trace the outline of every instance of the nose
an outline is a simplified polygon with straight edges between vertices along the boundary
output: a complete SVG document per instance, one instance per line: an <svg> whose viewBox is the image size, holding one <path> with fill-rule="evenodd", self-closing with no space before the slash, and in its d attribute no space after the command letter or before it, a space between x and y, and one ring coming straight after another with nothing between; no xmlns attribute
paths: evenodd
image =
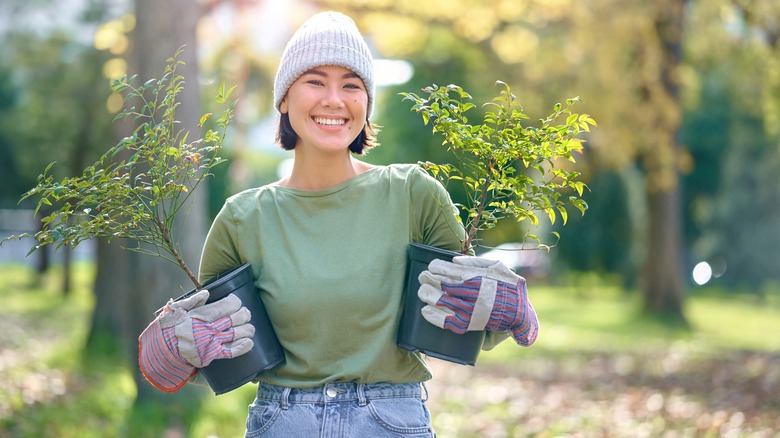
<svg viewBox="0 0 780 438"><path fill-rule="evenodd" d="M323 107L330 108L341 108L345 105L341 95L339 87L335 86L328 86L325 90L325 95L324 95L321 103Z"/></svg>

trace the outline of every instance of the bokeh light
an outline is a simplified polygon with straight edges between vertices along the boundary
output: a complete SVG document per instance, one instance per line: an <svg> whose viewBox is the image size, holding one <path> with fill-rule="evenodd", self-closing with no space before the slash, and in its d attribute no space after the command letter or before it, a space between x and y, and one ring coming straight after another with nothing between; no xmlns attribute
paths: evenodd
<svg viewBox="0 0 780 438"><path fill-rule="evenodd" d="M126 74L128 66L126 60L122 58L112 58L106 62L103 66L103 76L109 79L113 79L118 78Z"/></svg>
<svg viewBox="0 0 780 438"><path fill-rule="evenodd" d="M712 277L712 269L709 263L703 261L696 264L694 268L692 273L693 279L698 285L703 285L710 281Z"/></svg>

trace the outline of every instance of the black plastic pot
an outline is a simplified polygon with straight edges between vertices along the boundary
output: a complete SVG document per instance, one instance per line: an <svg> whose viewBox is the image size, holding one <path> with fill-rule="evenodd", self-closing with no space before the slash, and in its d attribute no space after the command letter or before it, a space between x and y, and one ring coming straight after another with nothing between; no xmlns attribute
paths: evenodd
<svg viewBox="0 0 780 438"><path fill-rule="evenodd" d="M251 312L251 323L255 328L255 333L252 339L254 343L252 350L245 354L231 359L216 359L200 371L216 395L231 391L251 381L260 372L273 368L284 361L284 354L261 299L259 292L254 285L250 264L247 263L223 273L202 284L204 288L209 290L209 298L206 303L214 302L234 293ZM194 294L197 290L192 290L176 300L178 300Z"/></svg>
<svg viewBox="0 0 780 438"><path fill-rule="evenodd" d="M418 277L421 272L427 269L428 264L435 259L440 259L451 261L458 253L412 242L409 246L409 258L404 295L404 304L396 343L402 348L412 351L418 351L433 357L464 365L474 365L481 349L485 338L485 331L472 331L461 334L457 334L448 330L440 328L430 323L422 316L421 311L425 304L417 295L420 285Z"/></svg>

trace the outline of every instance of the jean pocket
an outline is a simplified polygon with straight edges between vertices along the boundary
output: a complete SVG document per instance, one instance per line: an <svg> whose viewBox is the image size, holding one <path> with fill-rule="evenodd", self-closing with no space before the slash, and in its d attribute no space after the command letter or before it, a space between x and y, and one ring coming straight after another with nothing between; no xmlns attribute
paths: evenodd
<svg viewBox="0 0 780 438"><path fill-rule="evenodd" d="M281 408L279 403L275 401L254 399L256 400L249 406L249 411L246 423L246 432L245 437L250 438L257 437L271 426L276 418Z"/></svg>
<svg viewBox="0 0 780 438"><path fill-rule="evenodd" d="M433 435L430 416L429 412L423 401L417 398L391 398L383 399L371 399L367 406L372 417L375 421L385 429L391 432L399 434L426 437L432 437Z"/></svg>

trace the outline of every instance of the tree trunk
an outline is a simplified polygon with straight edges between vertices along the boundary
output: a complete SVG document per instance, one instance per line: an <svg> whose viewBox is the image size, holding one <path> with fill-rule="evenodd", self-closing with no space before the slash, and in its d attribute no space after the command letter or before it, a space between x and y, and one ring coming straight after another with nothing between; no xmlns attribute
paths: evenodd
<svg viewBox="0 0 780 438"><path fill-rule="evenodd" d="M144 380L137 366L138 336L154 317L154 312L170 298L175 297L193 288L192 283L177 266L161 259L123 249L120 246L134 247L137 243L114 241L109 245L101 241L98 248L97 276L95 285L96 305L92 320L90 339L93 346L100 338L107 338L130 358L138 391L137 404L157 398L162 394ZM178 97L180 104L176 116L183 129L193 130L191 136L198 133L196 126L201 114L198 84L197 53L195 30L200 11L193 3L185 0L172 0L161 2L153 0L135 0L136 26L132 39L132 52L129 59L129 75L138 74L140 83L162 77L168 59L183 45L185 50L180 59L186 65L178 66L178 73L185 77L185 88ZM174 236L180 239L182 256L191 268L197 270L200 253L206 232L206 186L202 185L191 198L192 205L182 207L182 212L188 212L186 224L182 225L183 214L178 217ZM117 138L122 138L130 128L123 124L116 124ZM171 396L167 395L166 400L171 401Z"/></svg>
<svg viewBox="0 0 780 438"><path fill-rule="evenodd" d="M644 283L645 309L652 314L667 316L685 322L683 305L684 297L684 285L682 281L681 262L681 219L680 192L679 183L674 186L668 189L655 191L648 193L649 222L648 226L649 238L647 242L647 256L644 272L645 276Z"/></svg>
<svg viewBox="0 0 780 438"><path fill-rule="evenodd" d="M51 261L51 253L53 250L48 245L41 248L35 252L35 266L36 274L34 284L36 287L43 284L43 277L50 267ZM36 223L38 228L37 231L43 231L43 225L42 218L46 217L47 212L43 211L39 211L35 217Z"/></svg>
<svg viewBox="0 0 780 438"><path fill-rule="evenodd" d="M128 311L133 282L133 275L126 265L128 261L126 253L121 247L127 245L125 241L115 240L109 245L105 239L99 239L96 248L97 271L94 285L95 301L87 343L88 351L96 353L123 353L129 350L131 339L123 339L123 334L127 332L130 325L130 315Z"/></svg>
<svg viewBox="0 0 780 438"><path fill-rule="evenodd" d="M130 64L142 78L159 78L163 73L166 62L182 45L186 47L181 59L185 62L180 71L186 79L185 89L179 96L181 104L177 110L177 119L182 122L182 128L195 130L200 117L196 36L196 27L200 10L187 0L173 0L162 2L154 0L135 0L137 23L133 40L133 58ZM180 295L193 287L184 273L174 265L151 257L129 252L130 267L135 269L137 279L142 279L142 283L133 291L130 306L132 317L129 335L135 339L153 318L153 312L170 298ZM205 234L206 208L205 191L201 190L194 195L193 205L183 207L182 212L189 211L186 229L182 228L181 217L177 218L177 236L181 237L182 253L185 260L190 266L197 266ZM160 393L152 388L137 371L134 376L139 387L138 398L139 403ZM137 346L131 349L135 363L137 363Z"/></svg>
<svg viewBox="0 0 780 438"><path fill-rule="evenodd" d="M682 219L680 177L678 164L679 148L677 138L680 127L680 86L678 74L681 62L683 23L685 0L669 0L655 4L655 27L660 47L659 84L663 97L654 100L657 116L657 139L652 148L646 152L645 161L647 168L647 194L649 221L643 288L645 300L645 310L653 314L665 316L685 322L683 305L684 297L684 284L682 278ZM678 111L670 111L668 105L674 106Z"/></svg>
<svg viewBox="0 0 780 438"><path fill-rule="evenodd" d="M72 288L72 256L73 251L71 247L65 245L62 249L63 264L62 262L63 272L61 290L63 296L69 296L71 292Z"/></svg>

